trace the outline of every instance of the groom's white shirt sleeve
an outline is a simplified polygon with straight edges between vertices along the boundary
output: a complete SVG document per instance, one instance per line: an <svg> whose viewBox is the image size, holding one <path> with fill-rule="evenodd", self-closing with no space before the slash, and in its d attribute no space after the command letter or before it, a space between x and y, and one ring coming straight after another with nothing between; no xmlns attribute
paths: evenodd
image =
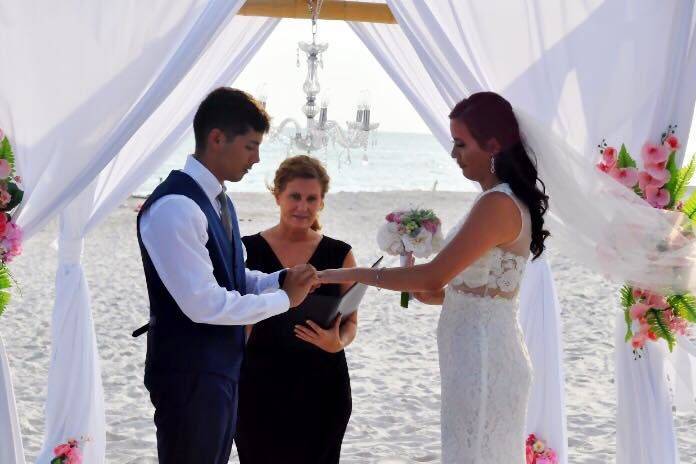
<svg viewBox="0 0 696 464"><path fill-rule="evenodd" d="M279 289L278 272L271 274L246 270L247 294L242 296L238 291L229 291L218 284L213 274L213 267L207 248L207 220L204 213L193 200L181 195L167 195L156 201L142 216L140 222L140 234L144 245L162 282L184 313L194 322L221 325L237 325L252 324L289 310L289 299L285 291ZM207 169L190 156L184 169L204 190L215 207L220 209L216 198L223 188Z"/></svg>

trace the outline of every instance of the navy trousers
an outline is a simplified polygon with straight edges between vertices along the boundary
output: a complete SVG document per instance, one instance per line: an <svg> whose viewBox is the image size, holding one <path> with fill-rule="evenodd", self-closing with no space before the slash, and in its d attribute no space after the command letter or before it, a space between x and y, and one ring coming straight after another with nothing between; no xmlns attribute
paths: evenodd
<svg viewBox="0 0 696 464"><path fill-rule="evenodd" d="M207 373L185 372L168 372L146 375L145 384L149 391L151 400L155 408L154 423L155 421L159 462L163 464L228 464L237 421L237 385L235 381L225 376Z"/></svg>

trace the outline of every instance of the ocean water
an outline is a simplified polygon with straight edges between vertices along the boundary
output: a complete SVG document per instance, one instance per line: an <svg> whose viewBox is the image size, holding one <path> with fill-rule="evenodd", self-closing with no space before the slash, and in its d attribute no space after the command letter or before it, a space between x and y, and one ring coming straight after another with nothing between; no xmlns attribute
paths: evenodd
<svg viewBox="0 0 696 464"><path fill-rule="evenodd" d="M359 149L348 152L338 146L319 151L311 154L324 162L331 177L330 192L388 191L403 190L475 191L473 185L463 177L461 171L445 149L429 134L378 132L371 137L371 145L367 151ZM239 182L230 187L235 191L246 192L265 192L272 182L276 168L288 155L287 145L277 142L265 141L261 147L260 162ZM193 151L194 144L193 136L183 142L153 176L135 191L139 195L148 195L171 170L182 168L187 155ZM295 150L289 154L302 154Z"/></svg>

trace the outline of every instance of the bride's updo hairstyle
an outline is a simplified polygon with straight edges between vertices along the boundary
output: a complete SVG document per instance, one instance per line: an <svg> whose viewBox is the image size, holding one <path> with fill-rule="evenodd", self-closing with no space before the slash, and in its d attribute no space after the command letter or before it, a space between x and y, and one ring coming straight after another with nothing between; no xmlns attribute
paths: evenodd
<svg viewBox="0 0 696 464"><path fill-rule="evenodd" d="M501 96L492 92L475 93L459 102L450 113L449 118L457 120L465 124L469 131L480 147L484 147L494 138L501 147L499 152L494 154L494 167L496 176L503 182L508 184L517 198L527 206L531 219L531 239L530 250L536 260L545 248L544 241L551 234L543 228L544 222L543 216L548 209L548 197L545 192L545 185L539 177L536 166L522 144L518 123L510 103Z"/></svg>

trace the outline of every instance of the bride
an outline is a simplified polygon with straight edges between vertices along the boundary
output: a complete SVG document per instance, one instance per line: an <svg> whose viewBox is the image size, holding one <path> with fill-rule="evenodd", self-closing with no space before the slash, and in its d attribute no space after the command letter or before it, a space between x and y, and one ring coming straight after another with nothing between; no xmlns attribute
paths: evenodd
<svg viewBox="0 0 696 464"><path fill-rule="evenodd" d="M414 292L419 301L443 306L437 331L442 393L441 412L442 436L442 463L521 464L525 462L525 423L527 399L532 377L530 361L517 319L518 306L516 298L527 260L531 254L534 259L540 256L549 233L544 228L544 217L549 202L543 182L538 178L537 170L522 144L518 122L509 103L499 95L489 91L474 94L458 103L449 115L454 146L452 154L464 176L479 183L482 189L471 210L448 234L445 247L431 262L406 268L380 269L355 268L319 271L321 283L357 281L382 288Z"/></svg>

